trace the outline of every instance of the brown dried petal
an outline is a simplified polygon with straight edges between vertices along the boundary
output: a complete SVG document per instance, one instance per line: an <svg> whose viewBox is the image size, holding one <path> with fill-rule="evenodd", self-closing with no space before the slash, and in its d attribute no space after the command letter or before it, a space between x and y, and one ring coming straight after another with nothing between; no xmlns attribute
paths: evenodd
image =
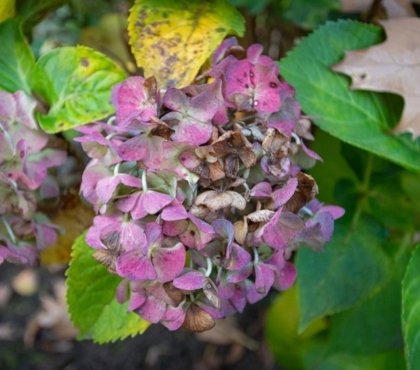
<svg viewBox="0 0 420 370"><path fill-rule="evenodd" d="M263 210L259 210L247 215L247 217L250 221L255 222L268 222L271 218L275 212L270 210L265 209Z"/></svg>
<svg viewBox="0 0 420 370"><path fill-rule="evenodd" d="M200 205L204 205L213 211L216 211L230 206L232 202L231 196L226 192L218 192L213 190L209 190L199 194L195 201L195 205L199 206Z"/></svg>
<svg viewBox="0 0 420 370"><path fill-rule="evenodd" d="M246 148L240 151L240 158L246 168L249 168L255 165L257 160L257 156L252 149Z"/></svg>
<svg viewBox="0 0 420 370"><path fill-rule="evenodd" d="M215 308L219 309L220 307L220 300L217 294L217 289L215 285L212 280L208 279L207 280L207 281L203 288L203 291L206 297L211 303Z"/></svg>
<svg viewBox="0 0 420 370"><path fill-rule="evenodd" d="M210 329L215 326L215 322L211 316L206 312L202 309L196 305L191 305L186 313L185 320L183 324L183 328L189 331L194 332L202 332Z"/></svg>
<svg viewBox="0 0 420 370"><path fill-rule="evenodd" d="M240 194L234 191L227 191L226 193L230 195L231 199L231 206L240 210L241 210L245 209L246 205L246 201L244 197Z"/></svg>
<svg viewBox="0 0 420 370"><path fill-rule="evenodd" d="M170 282L163 284L164 289L167 294L173 301L176 306L180 304L183 300L185 295L184 294L183 292L176 288L175 288L171 282Z"/></svg>
<svg viewBox="0 0 420 370"><path fill-rule="evenodd" d="M266 135L262 143L262 146L265 152L269 154L271 157L278 158L282 158L286 156L288 152L290 143L290 139L280 133L276 129L269 128L266 133Z"/></svg>
<svg viewBox="0 0 420 370"><path fill-rule="evenodd" d="M107 268L109 272L115 273L116 271L116 256L112 254L109 250L103 249L99 249L94 252L93 256L95 260L96 260Z"/></svg>
<svg viewBox="0 0 420 370"><path fill-rule="evenodd" d="M298 182L298 186L295 193L289 201L285 205L285 209L295 213L311 200L314 199L318 192L318 187L313 177L305 173L301 172L297 174Z"/></svg>
<svg viewBox="0 0 420 370"><path fill-rule="evenodd" d="M239 221L235 222L234 227L234 232L235 240L241 245L245 244L246 237L248 233L248 224L245 216L244 219Z"/></svg>
<svg viewBox="0 0 420 370"><path fill-rule="evenodd" d="M217 161L217 162L209 164L208 167L209 171L209 175L212 181L217 181L225 177L225 172L224 174L223 168L221 163Z"/></svg>

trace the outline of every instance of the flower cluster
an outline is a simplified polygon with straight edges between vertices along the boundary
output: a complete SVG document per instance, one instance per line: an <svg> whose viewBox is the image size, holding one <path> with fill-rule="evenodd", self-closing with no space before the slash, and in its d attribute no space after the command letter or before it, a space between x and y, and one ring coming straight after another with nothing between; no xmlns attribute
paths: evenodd
<svg viewBox="0 0 420 370"><path fill-rule="evenodd" d="M47 201L57 197L59 193L59 188L53 176L49 175L48 169L61 165L66 160L66 152L59 150L47 148L49 137L38 129L33 116L36 103L22 92L8 93L0 90L0 264L6 260L17 264L33 265L37 262L38 252L54 242L57 235L57 227L49 221L45 214L39 211L38 206L40 202Z"/></svg>
<svg viewBox="0 0 420 370"><path fill-rule="evenodd" d="M315 198L317 186L313 178L301 170L321 159L305 145L304 140L312 140L309 121L302 116L292 88L280 80L278 66L272 59L263 55L261 45L252 45L245 52L234 39L226 39L214 54L211 68L198 78L198 83L181 89L171 88L159 92L154 78L130 77L114 88L112 98L117 114L106 123L100 122L80 128L81 136L77 139L92 159L83 173L81 193L94 207L97 214L86 238L88 244L95 249L94 257L110 270L124 279L117 292L119 302L129 301L128 308L152 323L161 323L172 331L182 327L194 331L206 330L214 326L214 320L243 310L247 303L255 303L267 295L271 288L285 290L294 283L296 272L290 257L301 244L319 250L332 234L334 220L344 214L340 207L322 205Z"/></svg>

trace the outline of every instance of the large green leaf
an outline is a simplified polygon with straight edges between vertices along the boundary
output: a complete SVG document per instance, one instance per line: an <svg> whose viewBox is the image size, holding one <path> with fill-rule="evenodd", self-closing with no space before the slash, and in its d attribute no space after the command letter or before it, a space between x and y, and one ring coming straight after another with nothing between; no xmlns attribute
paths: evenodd
<svg viewBox="0 0 420 370"><path fill-rule="evenodd" d="M330 21L304 40L281 61L281 71L286 80L296 88L297 98L305 112L312 117L315 123L324 130L343 141L381 156L413 170L420 171L420 139L413 141L409 135L396 135L391 132L391 128L398 122L402 107L402 100L399 96L363 91L353 91L349 89L349 78L332 71L330 67L343 57L346 50L366 48L383 40L382 30L378 27L351 21L340 21L334 23Z"/></svg>
<svg viewBox="0 0 420 370"><path fill-rule="evenodd" d="M184 87L193 81L202 65L214 51L227 34L232 33L242 36L244 32L244 20L240 13L225 0L204 1L200 0L137 0L131 11L129 19L129 27L130 43L138 65L143 68L146 77L155 76L160 86L167 86Z"/></svg>
<svg viewBox="0 0 420 370"><path fill-rule="evenodd" d="M308 339L326 328L326 320L323 318L312 322L302 335L298 333L299 313L299 307L298 296L296 286L287 291L278 295L273 303L269 307L265 324L265 337L276 359L280 365L287 366L287 370L299 370L303 368L303 356Z"/></svg>
<svg viewBox="0 0 420 370"><path fill-rule="evenodd" d="M342 311L366 298L385 283L389 269L389 259L381 248L384 236L381 228L368 219L363 218L358 224L356 230L351 230L347 224L337 223L333 238L327 245L323 253L315 252L308 249L300 250L297 257L298 282L300 309L301 313L299 331L303 330L313 321L321 317Z"/></svg>
<svg viewBox="0 0 420 370"><path fill-rule="evenodd" d="M126 305L122 305L117 302L115 296L116 288L122 279L109 273L104 266L99 263L92 257L94 250L87 245L84 233L74 242L71 264L66 273L68 290L67 295L67 301L71 318L75 326L79 329L81 338L91 338L100 343L121 339L144 332L150 324L137 315L127 311Z"/></svg>
<svg viewBox="0 0 420 370"><path fill-rule="evenodd" d="M409 369L414 370L420 369L420 245L418 245L412 255L403 281L402 304L403 305L402 320L405 344L405 351Z"/></svg>
<svg viewBox="0 0 420 370"><path fill-rule="evenodd" d="M8 19L0 24L0 89L12 92L23 90L29 95L31 91L30 84L30 74L35 63L35 60L31 50L22 35L19 23L16 19Z"/></svg>
<svg viewBox="0 0 420 370"><path fill-rule="evenodd" d="M42 129L49 133L55 133L104 118L111 114L114 110L110 102L111 90L112 86L124 79L126 75L123 70L106 56L87 47L79 46L75 47L65 47L54 49L41 57L36 64L33 80L34 89L49 105L49 111L45 114L39 113L37 118Z"/></svg>

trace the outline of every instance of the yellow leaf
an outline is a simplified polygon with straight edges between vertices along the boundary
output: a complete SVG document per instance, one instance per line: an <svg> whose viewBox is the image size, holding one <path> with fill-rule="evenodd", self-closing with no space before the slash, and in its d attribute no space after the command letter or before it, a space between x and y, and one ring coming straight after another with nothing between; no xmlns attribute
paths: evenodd
<svg viewBox="0 0 420 370"><path fill-rule="evenodd" d="M86 206L78 199L78 195L76 195L71 200L67 200L62 208L52 220L53 223L59 226L63 229L63 233L58 238L54 244L41 252L41 265L60 265L65 264L70 260L72 245L77 237L91 225L94 214L92 210Z"/></svg>
<svg viewBox="0 0 420 370"><path fill-rule="evenodd" d="M143 68L146 77L155 76L160 86L181 87L188 85L193 81L200 68L227 34L232 33L241 36L244 32L244 19L238 11L224 0L205 1L199 0L136 0L129 17L129 40L138 66Z"/></svg>
<svg viewBox="0 0 420 370"><path fill-rule="evenodd" d="M2 22L7 19L11 18L15 16L15 0L1 0L0 3L0 22Z"/></svg>

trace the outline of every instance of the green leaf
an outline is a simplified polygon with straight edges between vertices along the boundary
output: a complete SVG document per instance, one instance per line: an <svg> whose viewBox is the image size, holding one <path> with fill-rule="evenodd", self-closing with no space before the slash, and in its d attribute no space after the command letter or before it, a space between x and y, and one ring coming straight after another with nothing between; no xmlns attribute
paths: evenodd
<svg viewBox="0 0 420 370"><path fill-rule="evenodd" d="M410 169L420 171L420 139L413 141L409 135L396 135L391 132L391 128L398 122L402 107L402 100L399 96L363 91L353 91L349 89L349 78L334 72L329 68L343 57L346 50L366 48L383 40L382 30L378 27L351 21L340 21L338 22L329 22L304 40L281 61L281 71L286 80L296 89L297 98L306 114L314 117L314 123L327 132L343 141L381 156Z"/></svg>
<svg viewBox="0 0 420 370"><path fill-rule="evenodd" d="M121 81L127 76L119 66L102 54L87 47L78 46L76 47L64 47L53 50L42 56L37 62L33 79L34 90L49 104L50 108L46 114L38 113L37 118L42 129L49 133L56 133L97 120L102 119L114 112L110 99L112 86Z"/></svg>
<svg viewBox="0 0 420 370"><path fill-rule="evenodd" d="M331 327L329 351L334 353L339 352L349 352L357 354L366 354L379 353L399 348L401 356L403 353L403 346L401 324L401 277L394 273L390 280L384 287L374 294L367 300L351 309L333 316L331 319ZM394 272L398 268L394 268L390 271Z"/></svg>
<svg viewBox="0 0 420 370"><path fill-rule="evenodd" d="M325 319L320 319L312 322L306 330L301 334L298 333L299 312L299 306L296 286L287 291L278 295L273 303L271 304L267 313L267 318L265 324L265 337L276 359L280 365L287 366L287 370L299 370L303 368L303 354L307 340L319 332L325 329L327 324Z"/></svg>
<svg viewBox="0 0 420 370"><path fill-rule="evenodd" d="M298 254L297 261L299 297L301 315L300 319L299 330L304 330L313 321L321 317L342 311L366 298L385 283L389 269L389 259L380 247L384 237L383 230L377 225L368 219L361 219L358 224L356 230L350 230L346 224L338 223L332 239L327 245L323 253L315 252L308 249L301 249Z"/></svg>
<svg viewBox="0 0 420 370"><path fill-rule="evenodd" d="M328 16L331 11L340 9L340 5L339 0L287 0L282 2L281 9L283 17L305 29L311 29L326 21Z"/></svg>
<svg viewBox="0 0 420 370"><path fill-rule="evenodd" d="M129 29L130 43L138 66L143 68L146 77L155 76L160 86L183 87L189 84L193 81L202 65L210 56L227 34L232 33L242 36L244 32L244 20L240 13L225 0L204 1L200 0L137 0L131 10L129 21Z"/></svg>
<svg viewBox="0 0 420 370"><path fill-rule="evenodd" d="M20 26L16 19L10 19L0 23L0 88L10 92L15 92L21 89L29 95L31 91L29 80L30 74L35 63L35 60L31 50L22 34Z"/></svg>
<svg viewBox="0 0 420 370"><path fill-rule="evenodd" d="M316 369L325 370L405 370L405 365L403 356L401 355L401 351L395 350L381 353L368 355L361 355L348 352L344 352L336 353L330 356L323 362L317 365ZM315 366L308 366L307 369L314 370Z"/></svg>
<svg viewBox="0 0 420 370"><path fill-rule="evenodd" d="M349 165L343 157L341 151L344 144L335 138L320 130L318 130L315 136L315 140L311 148L323 158L323 162L318 162L317 165L308 171L316 180L319 188L319 199L324 202L329 203L336 203L334 193L337 182L343 179L347 179L353 182L356 182L357 178Z"/></svg>
<svg viewBox="0 0 420 370"><path fill-rule="evenodd" d="M420 244L414 251L411 258L403 281L402 298L402 322L405 344L405 352L409 370L416 370L420 368L420 272Z"/></svg>
<svg viewBox="0 0 420 370"><path fill-rule="evenodd" d="M79 330L81 339L91 338L95 341L101 343L112 341L143 333L147 328L149 324L137 315L127 311L127 307L118 303L115 298L116 288L122 280L115 275L110 274L103 265L99 264L93 257L94 249L89 247L85 241L85 234L82 234L74 243L71 263L66 273L67 279L67 301L70 315L74 324Z"/></svg>

